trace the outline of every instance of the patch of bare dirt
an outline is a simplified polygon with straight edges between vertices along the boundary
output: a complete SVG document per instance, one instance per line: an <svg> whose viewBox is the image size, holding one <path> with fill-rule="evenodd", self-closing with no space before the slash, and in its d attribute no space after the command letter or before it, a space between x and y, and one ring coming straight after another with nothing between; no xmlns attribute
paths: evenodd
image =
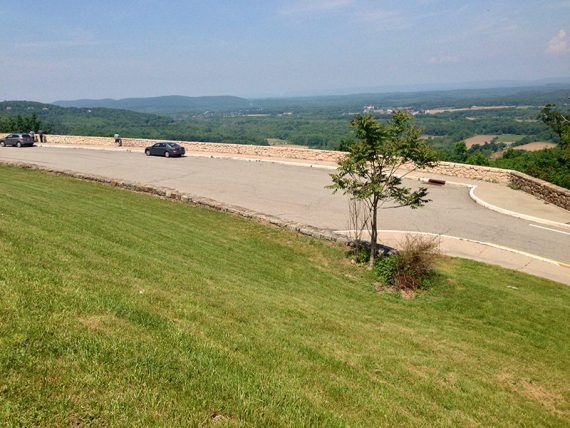
<svg viewBox="0 0 570 428"><path fill-rule="evenodd" d="M121 329L128 326L130 324L128 322L117 317L111 314L104 314L100 315L94 315L82 318L79 318L79 322L84 326L91 330L106 331Z"/></svg>
<svg viewBox="0 0 570 428"><path fill-rule="evenodd" d="M516 150L533 151L538 151L544 149L549 149L553 148L557 146L555 143L547 142L534 142L530 143L514 147L512 148Z"/></svg>
<svg viewBox="0 0 570 428"><path fill-rule="evenodd" d="M516 379L511 375L507 373L499 373L496 377L499 382L514 391L522 395L528 399L539 403L551 411L567 418L570 418L570 412L559 409L564 406L565 400L564 396L559 392L546 389L545 387L537 383L531 381Z"/></svg>
<svg viewBox="0 0 570 428"><path fill-rule="evenodd" d="M521 384L523 389L522 391L524 395L528 398L538 402L553 410L556 410L557 405L563 403L564 399L561 393L546 390L543 386L533 383L524 380Z"/></svg>
<svg viewBox="0 0 570 428"><path fill-rule="evenodd" d="M483 145L487 143L489 143L498 135L476 135L465 140L465 144L467 148L468 149L477 144L482 146Z"/></svg>

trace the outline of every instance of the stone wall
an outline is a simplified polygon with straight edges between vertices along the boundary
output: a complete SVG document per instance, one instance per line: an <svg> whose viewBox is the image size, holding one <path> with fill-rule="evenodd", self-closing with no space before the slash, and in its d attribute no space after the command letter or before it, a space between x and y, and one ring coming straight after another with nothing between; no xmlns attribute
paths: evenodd
<svg viewBox="0 0 570 428"><path fill-rule="evenodd" d="M424 171L439 174L484 181L506 185L510 185L549 203L551 203L565 209L570 210L570 191L545 181L520 172L511 170L481 166L454 163L444 162L440 162L436 167L423 169Z"/></svg>
<svg viewBox="0 0 570 428"><path fill-rule="evenodd" d="M511 181L511 170L481 166L456 163L446 162L440 162L435 167L419 170L431 173L459 177L496 183L508 185Z"/></svg>
<svg viewBox="0 0 570 428"><path fill-rule="evenodd" d="M553 184L517 171L483 166L472 165L444 162L440 162L436 167L423 169L423 171L439 174L484 181L506 185L510 185L549 203L553 204L565 209L570 210L570 190L557 186Z"/></svg>
<svg viewBox="0 0 570 428"><path fill-rule="evenodd" d="M185 147L189 152L247 156L276 158L283 159L304 160L335 163L344 153L335 151L320 150L300 147L282 146L262 146L234 144L176 141ZM83 145L109 146L114 144L114 139L111 137L90 137L59 135L48 135L48 143L62 144ZM146 147L155 143L160 140L124 138L122 140L124 147Z"/></svg>
<svg viewBox="0 0 570 428"><path fill-rule="evenodd" d="M515 187L548 202L568 210L570 210L570 190L560 187L550 183L527 175L516 171L511 171L511 184Z"/></svg>

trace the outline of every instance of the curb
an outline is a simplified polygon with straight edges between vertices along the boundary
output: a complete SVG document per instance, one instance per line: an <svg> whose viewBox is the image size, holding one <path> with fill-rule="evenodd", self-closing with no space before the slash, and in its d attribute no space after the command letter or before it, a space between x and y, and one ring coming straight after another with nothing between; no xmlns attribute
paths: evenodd
<svg viewBox="0 0 570 428"><path fill-rule="evenodd" d="M391 233L414 234L431 236L468 242L477 244L505 251L524 256L540 261L560 266L561 267L570 269L570 264L556 260L551 259L540 256L497 244L460 237L442 234L438 234L429 232L397 230L379 230L378 233ZM338 233L344 231L334 231Z"/></svg>
<svg viewBox="0 0 570 428"><path fill-rule="evenodd" d="M548 225L570 230L570 225L546 219L541 218L519 213L502 208L496 206L484 201L475 194L476 185L468 185L470 188L469 194L470 198L483 207L503 214L522 219L534 222Z"/></svg>
<svg viewBox="0 0 570 428"><path fill-rule="evenodd" d="M279 159L261 158L238 157L234 156L229 156L210 154L206 154L194 153L186 156L191 157L199 157L221 159L238 160L242 161L255 162L270 163L283 165L304 167L318 169L330 170L334 170L337 168L334 166L325 165L283 160Z"/></svg>
<svg viewBox="0 0 570 428"><path fill-rule="evenodd" d="M469 187L469 197L475 202L485 208L502 214L534 222L570 230L570 225L568 224L542 218L520 213L495 206L483 200L474 193L478 186L472 184L449 181L445 183L448 184L465 187ZM425 183L429 183L429 179L425 177L419 177L418 180Z"/></svg>
<svg viewBox="0 0 570 428"><path fill-rule="evenodd" d="M419 235L437 238L442 238L448 242L453 241L463 242L476 245L484 248L479 248L475 247L475 252L465 252L457 253L453 251L447 252L442 250L442 253L449 256L478 261L489 264L547 279L569 286L570 286L570 264L563 262L539 256L519 250L497 244L449 235L417 231L395 230L379 230L379 235L399 234L400 235ZM512 253L525 258L521 261L520 257L510 265L498 262L496 258L486 258L476 257L485 251L485 248L492 248L500 251L503 253ZM529 264L534 261L555 266L543 266L537 270L525 270ZM349 234L352 230L335 230L336 233ZM398 248L398 243L388 241L388 245ZM401 242L398 238L395 242Z"/></svg>
<svg viewBox="0 0 570 428"><path fill-rule="evenodd" d="M242 161L271 163L294 166L308 167L318 169L335 170L337 166L300 162L293 160L273 159L265 157L266 158L261 157L257 158L253 157L243 157L213 153L199 152L195 152L191 153L186 153L186 157L195 157L221 159L238 160ZM136 153L144 153L143 147L134 147L124 146L120 147L104 146L77 146L52 143L47 143L51 145L37 146L40 147L62 149L79 149L99 151Z"/></svg>
<svg viewBox="0 0 570 428"><path fill-rule="evenodd" d="M139 147L123 146L119 147L115 146L81 146L68 144L50 143L46 143L35 146L42 148L68 149L91 150L96 151L119 152L144 153L144 147Z"/></svg>

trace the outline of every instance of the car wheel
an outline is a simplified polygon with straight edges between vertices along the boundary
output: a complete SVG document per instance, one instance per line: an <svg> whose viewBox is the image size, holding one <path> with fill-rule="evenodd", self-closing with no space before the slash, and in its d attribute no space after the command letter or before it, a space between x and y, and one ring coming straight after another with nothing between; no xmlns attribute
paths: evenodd
<svg viewBox="0 0 570 428"><path fill-rule="evenodd" d="M23 147L22 146L21 142L17 142L16 146L19 148Z"/></svg>
<svg viewBox="0 0 570 428"><path fill-rule="evenodd" d="M1 147L5 147L6 145L5 141L0 141L0 145Z"/></svg>
<svg viewBox="0 0 570 428"><path fill-rule="evenodd" d="M170 157L170 152L166 151L164 155L167 159L168 158Z"/></svg>
<svg viewBox="0 0 570 428"><path fill-rule="evenodd" d="M150 150L145 150L145 154L146 156L150 156L151 152L150 154Z"/></svg>

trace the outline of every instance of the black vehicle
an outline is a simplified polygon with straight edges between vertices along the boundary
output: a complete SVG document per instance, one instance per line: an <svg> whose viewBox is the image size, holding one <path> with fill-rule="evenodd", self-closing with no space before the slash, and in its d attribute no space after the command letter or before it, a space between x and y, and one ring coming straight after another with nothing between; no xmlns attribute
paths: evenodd
<svg viewBox="0 0 570 428"><path fill-rule="evenodd" d="M180 145L176 143L165 142L161 142L153 145L145 149L145 155L149 156L154 155L168 157L183 156L185 153L185 149Z"/></svg>
<svg viewBox="0 0 570 428"><path fill-rule="evenodd" d="M0 140L0 146L4 147L7 146L14 146L18 147L29 146L34 146L34 141L30 134L22 133L17 134L9 134L4 138Z"/></svg>

